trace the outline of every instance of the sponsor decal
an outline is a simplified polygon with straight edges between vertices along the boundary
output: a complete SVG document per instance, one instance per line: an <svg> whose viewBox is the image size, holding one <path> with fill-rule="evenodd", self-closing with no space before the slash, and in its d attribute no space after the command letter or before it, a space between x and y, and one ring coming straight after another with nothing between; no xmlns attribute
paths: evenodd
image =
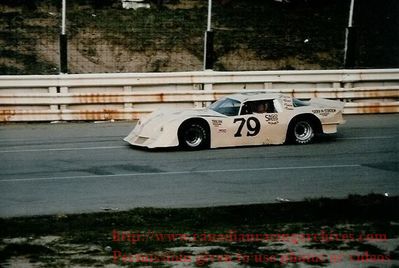
<svg viewBox="0 0 399 268"><path fill-rule="evenodd" d="M267 123L272 125L280 123L278 121L278 114L266 114L265 117Z"/></svg>
<svg viewBox="0 0 399 268"><path fill-rule="evenodd" d="M223 121L221 120L212 120L212 123L214 127L220 127L222 125Z"/></svg>
<svg viewBox="0 0 399 268"><path fill-rule="evenodd" d="M293 110L293 108L292 99L289 97L283 97L282 100L283 104L285 108L285 109L289 110Z"/></svg>
<svg viewBox="0 0 399 268"><path fill-rule="evenodd" d="M330 114L331 113L335 113L336 111L336 109L316 109L311 111L315 114L318 114L322 116L326 116Z"/></svg>

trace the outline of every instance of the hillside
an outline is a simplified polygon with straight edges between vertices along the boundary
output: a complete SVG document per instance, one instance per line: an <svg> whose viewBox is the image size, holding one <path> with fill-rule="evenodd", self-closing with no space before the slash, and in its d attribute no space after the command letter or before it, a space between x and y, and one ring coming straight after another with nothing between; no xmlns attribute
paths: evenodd
<svg viewBox="0 0 399 268"><path fill-rule="evenodd" d="M202 70L203 36L206 26L207 0L181 0L167 1L161 6L152 4L150 9L129 10L123 9L120 1L114 0L68 0L67 5L68 61L69 73L119 72L153 72ZM345 29L348 17L349 0L293 0L289 3L266 0L232 0L230 1L214 1L212 23L215 34L215 70L264 70L287 69L331 69L342 68ZM0 4L0 74L50 74L59 72L59 36L61 20L60 0L3 0ZM355 16L358 38L357 68L376 68L399 67L399 0L384 0L383 4L375 0L357 1Z"/></svg>

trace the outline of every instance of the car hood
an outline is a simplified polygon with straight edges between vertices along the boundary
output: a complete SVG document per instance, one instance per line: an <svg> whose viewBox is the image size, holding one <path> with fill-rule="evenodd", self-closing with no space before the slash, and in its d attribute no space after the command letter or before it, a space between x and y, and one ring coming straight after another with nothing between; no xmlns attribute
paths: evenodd
<svg viewBox="0 0 399 268"><path fill-rule="evenodd" d="M179 121L183 122L185 120L189 118L196 117L225 117L225 116L212 110L208 109L183 109L185 110L158 109L144 118L139 121L138 126L141 132L145 136L151 136L151 132L158 129L162 127L169 122L175 121Z"/></svg>
<svg viewBox="0 0 399 268"><path fill-rule="evenodd" d="M180 109L176 110L168 109L159 109L155 111L146 117L142 119L142 122L155 121L160 121L158 120L166 121L164 120L169 121L174 120L180 118L184 119L190 117L225 117L225 116L212 110L205 108L207 109L183 109L185 110Z"/></svg>

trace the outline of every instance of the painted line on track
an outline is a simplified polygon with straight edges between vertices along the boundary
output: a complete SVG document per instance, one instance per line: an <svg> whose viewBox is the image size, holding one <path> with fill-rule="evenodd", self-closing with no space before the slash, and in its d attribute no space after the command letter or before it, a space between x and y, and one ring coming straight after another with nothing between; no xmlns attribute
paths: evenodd
<svg viewBox="0 0 399 268"><path fill-rule="evenodd" d="M337 138L337 140L360 140L377 139L390 139L397 138L397 136L376 136L372 137L349 137L341 138Z"/></svg>
<svg viewBox="0 0 399 268"><path fill-rule="evenodd" d="M18 179L6 179L0 180L0 183L9 182L49 181L65 180L88 179L116 178L121 177L127 177L150 176L157 176L180 175L191 174L212 173L235 172L251 172L255 171L292 170L320 169L347 168L357 168L362 166L357 164L353 164L351 165L332 165L310 166L284 167L269 167L259 168L237 169L226 169L214 170L182 171L159 172L129 173L121 174L99 175L81 175L75 176L53 177L24 178Z"/></svg>

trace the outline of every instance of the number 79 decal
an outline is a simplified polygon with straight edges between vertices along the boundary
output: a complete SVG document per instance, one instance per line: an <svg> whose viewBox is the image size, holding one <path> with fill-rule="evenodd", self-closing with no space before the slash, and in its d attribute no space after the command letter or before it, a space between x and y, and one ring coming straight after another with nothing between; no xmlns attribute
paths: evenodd
<svg viewBox="0 0 399 268"><path fill-rule="evenodd" d="M260 124L259 120L255 117L250 117L246 120L245 118L236 118L233 123L240 122L240 124L237 131L234 135L234 137L241 137L242 135L241 133L245 123L248 130L247 132L247 136L256 136L260 131Z"/></svg>

